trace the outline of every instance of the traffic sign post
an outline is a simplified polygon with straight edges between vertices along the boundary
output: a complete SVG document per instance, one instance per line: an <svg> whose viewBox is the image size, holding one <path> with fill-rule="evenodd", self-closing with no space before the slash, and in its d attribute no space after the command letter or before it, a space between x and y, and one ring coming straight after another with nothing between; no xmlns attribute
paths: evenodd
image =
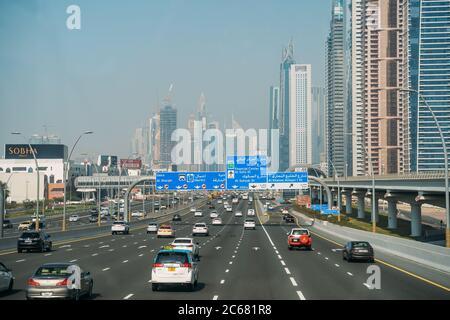
<svg viewBox="0 0 450 320"><path fill-rule="evenodd" d="M200 191L205 190L209 191L214 190L225 190L226 184L226 176L225 172L156 172L156 191Z"/></svg>
<svg viewBox="0 0 450 320"><path fill-rule="evenodd" d="M259 190L267 188L267 160L266 156L228 156L226 162L227 166L226 177L226 186L228 190Z"/></svg>

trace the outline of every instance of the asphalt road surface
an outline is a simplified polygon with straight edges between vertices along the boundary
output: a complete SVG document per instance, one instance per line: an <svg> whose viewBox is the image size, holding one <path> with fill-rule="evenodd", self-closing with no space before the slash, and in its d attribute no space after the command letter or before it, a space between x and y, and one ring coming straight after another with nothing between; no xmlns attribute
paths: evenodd
<svg viewBox="0 0 450 320"><path fill-rule="evenodd" d="M57 246L49 253L7 253L0 256L0 261L13 270L15 281L13 292L0 294L0 299L25 299L26 280L42 263L59 262L72 262L80 265L84 271L91 271L94 281L94 299L203 299L207 300L280 299L292 300L315 299L450 299L450 292L413 276L376 262L381 272L381 289L372 289L366 283L369 276L366 269L373 264L361 262L357 263L348 263L342 260L340 249L336 244L319 237L313 237L313 251L287 250L287 233L296 224L285 224L280 217L273 214L265 225L260 225L258 217L254 217L257 222L256 230L243 230L243 223L249 206L245 199L233 205L233 212L225 212L222 204L216 204L216 209L224 222L223 226L211 226L208 206L203 206L204 217L196 217L186 209L180 222L172 223L176 230L176 237L191 237L192 225L197 222L208 222L211 235L194 237L200 243L199 284L195 291L191 292L184 288L170 287L154 293L151 288L151 268L153 259L161 247L174 239L158 239L155 234L147 234L144 226L135 227L129 235L100 235L68 242ZM245 213L242 218L233 216L238 209ZM171 218L161 218L160 223Z"/></svg>

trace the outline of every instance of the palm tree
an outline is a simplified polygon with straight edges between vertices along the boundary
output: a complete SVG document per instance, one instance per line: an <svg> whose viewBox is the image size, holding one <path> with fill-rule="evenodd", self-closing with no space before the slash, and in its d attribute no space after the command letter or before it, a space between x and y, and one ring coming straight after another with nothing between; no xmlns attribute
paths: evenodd
<svg viewBox="0 0 450 320"><path fill-rule="evenodd" d="M6 183L1 181L0 182L0 188L3 189L4 189L5 195L5 199L7 199L9 195L9 191Z"/></svg>

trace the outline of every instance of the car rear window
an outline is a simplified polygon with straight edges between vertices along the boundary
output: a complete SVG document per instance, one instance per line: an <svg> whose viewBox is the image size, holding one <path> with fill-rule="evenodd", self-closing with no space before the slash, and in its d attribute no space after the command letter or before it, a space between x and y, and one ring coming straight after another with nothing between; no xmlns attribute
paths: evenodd
<svg viewBox="0 0 450 320"><path fill-rule="evenodd" d="M115 222L112 224L117 225L123 225L126 223L122 222Z"/></svg>
<svg viewBox="0 0 450 320"><path fill-rule="evenodd" d="M353 246L356 247L363 247L365 248L369 247L369 243L365 242L353 242Z"/></svg>
<svg viewBox="0 0 450 320"><path fill-rule="evenodd" d="M294 235L308 235L308 231L306 230L295 230L291 233Z"/></svg>
<svg viewBox="0 0 450 320"><path fill-rule="evenodd" d="M29 232L25 232L27 233L23 233L21 237L24 238L38 238L40 237L39 233Z"/></svg>
<svg viewBox="0 0 450 320"><path fill-rule="evenodd" d="M35 275L37 276L44 277L61 277L61 276L65 277L70 275L71 273L67 271L67 266L43 266L45 267L41 267L36 271Z"/></svg>
<svg viewBox="0 0 450 320"><path fill-rule="evenodd" d="M159 253L156 259L156 263L178 263L182 264L190 262L189 261L188 255L186 253L178 252L162 252L160 253Z"/></svg>
<svg viewBox="0 0 450 320"><path fill-rule="evenodd" d="M160 229L171 229L171 227L169 226L161 226Z"/></svg>
<svg viewBox="0 0 450 320"><path fill-rule="evenodd" d="M174 240L174 243L181 244L190 244L191 242L191 240L189 239L178 239Z"/></svg>
<svg viewBox="0 0 450 320"><path fill-rule="evenodd" d="M195 224L195 227L206 227L206 224L198 223L199 224Z"/></svg>
<svg viewBox="0 0 450 320"><path fill-rule="evenodd" d="M254 223L255 221L251 219L246 219L245 222L250 222Z"/></svg>

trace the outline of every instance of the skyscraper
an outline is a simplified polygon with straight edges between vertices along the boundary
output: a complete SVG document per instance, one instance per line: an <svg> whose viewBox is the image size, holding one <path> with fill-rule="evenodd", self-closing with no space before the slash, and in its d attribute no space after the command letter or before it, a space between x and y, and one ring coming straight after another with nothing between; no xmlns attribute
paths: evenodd
<svg viewBox="0 0 450 320"><path fill-rule="evenodd" d="M282 54L282 61L280 65L280 105L279 126L280 132L279 149L279 171L285 171L289 166L289 153L290 121L290 108L289 104L290 96L289 87L290 68L295 62L293 57L294 53L293 44L291 39L287 48L284 48Z"/></svg>
<svg viewBox="0 0 450 320"><path fill-rule="evenodd" d="M312 87L312 117L312 124L311 128L312 134L312 164L319 164L326 161L326 152L325 148L326 134L326 124L327 122L325 118L326 112L326 92L325 88L321 87Z"/></svg>
<svg viewBox="0 0 450 320"><path fill-rule="evenodd" d="M344 0L333 0L332 5L332 16L330 24L330 31L326 42L327 52L326 74L327 96L327 150L328 174L334 174L343 175L346 170L346 147L344 135L345 131L346 115L348 111L346 107L346 72L345 64L346 60L345 55L345 33L344 4Z"/></svg>
<svg viewBox="0 0 450 320"><path fill-rule="evenodd" d="M411 89L417 90L429 104L438 119L440 126L444 128L444 136L446 140L447 148L450 148L450 138L446 132L450 126L450 17L450 1L409 0L409 9L408 29L409 37L409 80ZM444 170L444 155L441 140L437 128L429 110L417 94L409 94L409 101L410 105L409 114L410 144L410 165L411 171L423 171Z"/></svg>
<svg viewBox="0 0 450 320"><path fill-rule="evenodd" d="M290 123L289 146L289 166L312 163L312 130L311 79L311 65L305 64L294 64L290 66L289 89Z"/></svg>
<svg viewBox="0 0 450 320"><path fill-rule="evenodd" d="M171 154L172 150L176 143L170 139L173 131L177 129L177 111L169 102L160 111L160 160L161 168L169 169L172 163L171 158Z"/></svg>
<svg viewBox="0 0 450 320"><path fill-rule="evenodd" d="M273 86L270 87L269 98L269 121L268 144L268 155L271 156L272 154L272 129L279 129L279 113L280 95L280 91L279 87Z"/></svg>

